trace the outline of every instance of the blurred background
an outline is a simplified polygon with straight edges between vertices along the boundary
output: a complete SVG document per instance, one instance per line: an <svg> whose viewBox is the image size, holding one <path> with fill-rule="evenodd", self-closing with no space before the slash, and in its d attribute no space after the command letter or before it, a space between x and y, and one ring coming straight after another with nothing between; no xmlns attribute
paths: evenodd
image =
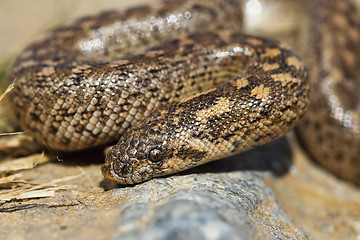
<svg viewBox="0 0 360 240"><path fill-rule="evenodd" d="M147 4L161 1L159 0L0 0L0 67L10 60L27 44L34 40L35 37L54 26L66 20L85 15L96 13L103 10L120 9L125 9L129 7L143 4ZM353 0L356 4L360 6L360 0Z"/></svg>
<svg viewBox="0 0 360 240"><path fill-rule="evenodd" d="M35 38L43 32L60 23L66 20L81 16L88 14L96 13L103 10L120 9L125 9L132 6L136 6L145 3L149 3L149 0L0 0L0 64L2 65L12 59L12 57ZM151 0L151 2L155 2L157 0Z"/></svg>

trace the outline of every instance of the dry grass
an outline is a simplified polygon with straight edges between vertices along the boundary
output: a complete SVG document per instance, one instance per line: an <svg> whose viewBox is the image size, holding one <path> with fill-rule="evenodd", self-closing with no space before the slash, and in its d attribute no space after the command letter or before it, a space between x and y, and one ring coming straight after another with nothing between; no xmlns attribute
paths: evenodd
<svg viewBox="0 0 360 240"><path fill-rule="evenodd" d="M23 171L32 169L41 164L49 163L52 159L48 156L41 153L33 153L38 151L38 147L27 147L33 145L34 143L33 139L22 132L11 132L7 133L0 133L0 160L1 158L0 167L0 204L11 201L17 201L27 199L50 197L54 196L55 192L60 190L64 190L75 187L71 185L65 185L57 186L58 183L76 178L84 174L57 179L44 183L45 182L36 183L29 179L24 179L22 172ZM3 105L7 98L6 97L14 87L13 83L8 87L3 94L0 95L0 104ZM25 157L15 158L11 156L18 156L20 155L28 155Z"/></svg>
<svg viewBox="0 0 360 240"><path fill-rule="evenodd" d="M40 164L44 164L50 162L51 158L41 153L42 154L33 154L29 156L15 159L11 159L4 161L0 163L0 204L6 202L11 201L15 201L27 199L50 197L54 196L55 192L59 190L65 190L71 188L75 187L71 185L56 185L59 183L66 181L68 181L83 175L83 173L73 176L66 177L53 180L49 182L43 183L45 182L36 183L31 180L27 180L23 178L22 171L32 169Z"/></svg>
<svg viewBox="0 0 360 240"><path fill-rule="evenodd" d="M11 91L14 87L14 82L10 84L7 88L4 93L0 95L0 101L1 103L4 98L5 100L6 95L11 92Z"/></svg>

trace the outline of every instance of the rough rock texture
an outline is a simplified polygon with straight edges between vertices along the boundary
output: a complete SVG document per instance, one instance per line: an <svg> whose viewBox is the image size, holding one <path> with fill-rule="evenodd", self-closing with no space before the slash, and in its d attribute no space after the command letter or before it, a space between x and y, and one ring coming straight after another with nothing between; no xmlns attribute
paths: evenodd
<svg viewBox="0 0 360 240"><path fill-rule="evenodd" d="M111 237L115 239L256 239L304 239L304 236L295 229L276 203L271 189L264 186L261 177L252 173L233 173L229 174L209 174L184 176L165 179L158 179L142 185L137 186L132 189L117 189L112 191L115 197L127 196L128 202L121 206L121 217L116 221L115 230Z"/></svg>
<svg viewBox="0 0 360 240"><path fill-rule="evenodd" d="M235 157L214 162L177 175L156 179L134 186L120 186L105 180L100 173L100 163L103 158L101 152L68 156L62 156L56 161L41 164L29 170L21 171L20 182L26 180L32 184L51 184L55 180L60 188L53 197L16 199L0 204L0 239L191 239L306 239L307 233L310 239L356 239L360 234L360 201L360 192L358 188L338 180L307 160L292 138L288 141L284 138L276 142ZM0 200L3 196L3 192L9 190L0 183ZM0 170L4 164L14 160L0 160ZM282 209L291 218L286 217ZM12 191L19 191L19 187ZM274 191L268 185L273 187Z"/></svg>
<svg viewBox="0 0 360 240"><path fill-rule="evenodd" d="M288 174L274 180L272 183L268 182L273 188L277 199L281 207L292 220L295 225L305 230L309 235L311 239L325 239L329 240L348 239L360 240L360 187L351 184L335 177L309 159L307 154L296 143L294 135L289 135L289 140L293 154L293 164Z"/></svg>
<svg viewBox="0 0 360 240"><path fill-rule="evenodd" d="M242 171L242 168L252 168L253 163L264 170L274 168L279 172L287 167L279 167L278 161L267 161L275 156L271 154L273 149L288 148L287 142L283 139L262 148L262 152L254 151L228 159L216 162L170 177L154 179L139 185L131 186L120 186L103 179L99 171L99 164L88 165L89 156L75 157L82 160L74 163L68 157L64 157L64 162L44 164L22 174L24 179L31 179L35 182L46 182L68 176L78 175L80 171L84 174L72 180L60 184L71 184L72 188L56 192L55 197L6 202L0 206L0 236L7 236L11 239L46 239L50 236L54 239L65 238L90 239L306 239L306 234L294 227L278 205L271 188L265 185L263 180L271 175L265 172ZM285 150L281 156L285 162L289 161ZM92 154L90 158L99 158ZM279 166L287 166L286 162Z"/></svg>

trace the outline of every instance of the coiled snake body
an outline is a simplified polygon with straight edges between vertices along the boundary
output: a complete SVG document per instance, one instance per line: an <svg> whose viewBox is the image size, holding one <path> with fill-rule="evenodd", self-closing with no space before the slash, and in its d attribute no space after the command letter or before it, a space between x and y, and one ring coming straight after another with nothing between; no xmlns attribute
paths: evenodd
<svg viewBox="0 0 360 240"><path fill-rule="evenodd" d="M113 142L120 137L118 143L109 150L102 171L105 177L126 184L138 183L157 176L173 173L246 150L279 137L295 126L308 106L310 84L312 102L298 132L305 146L316 159L336 174L356 183L360 183L360 170L359 103L357 94L359 89L359 47L360 37L359 18L355 9L350 2L341 0L293 1L274 0L268 1L213 0L195 1L181 1L171 0L154 7L141 7L121 12L108 12L84 18L62 25L29 46L18 57L11 68L8 78L10 82L16 80L11 96L16 113L23 128L50 148L63 151L75 151ZM303 18L301 22L295 21L298 25L290 28L291 35L297 36L295 43L300 54L305 60L308 70L298 56L291 51L287 44L239 33L247 24L242 24L248 11L261 12L267 10L265 5L295 8ZM273 32L279 24L274 25L268 24L264 29ZM272 15L271 20L282 12Z"/></svg>

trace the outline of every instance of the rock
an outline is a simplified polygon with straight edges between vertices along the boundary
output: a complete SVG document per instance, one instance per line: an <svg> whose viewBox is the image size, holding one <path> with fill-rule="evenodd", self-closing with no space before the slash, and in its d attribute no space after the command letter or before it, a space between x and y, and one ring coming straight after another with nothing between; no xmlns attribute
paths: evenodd
<svg viewBox="0 0 360 240"><path fill-rule="evenodd" d="M174 176L155 179L132 187L114 188L106 193L110 195L113 201L121 200L126 203L120 207L121 213L116 221L115 230L112 236L113 239L305 239L306 235L294 227L278 205L271 189L264 184L264 180L268 174L254 171L238 171L244 167L251 168L252 164L265 167L267 163L280 170L276 161L263 161L270 157L273 150L288 144L283 139L269 145L262 147L262 151L253 151L219 162L214 162L205 166ZM254 161L257 155L260 160ZM285 153L283 160L287 158Z"/></svg>
<svg viewBox="0 0 360 240"><path fill-rule="evenodd" d="M112 239L304 239L308 235L310 239L357 239L360 235L359 226L360 193L359 188L335 178L330 174L309 161L296 145L292 137L289 141L284 138L277 141L232 158L213 162L176 175L156 179L134 186L120 186L105 180L100 172L100 166L103 161L102 152L67 156L48 155L57 157L58 161L42 163L33 168L18 172L10 188L1 183L0 200L6 190L27 196L26 200L16 199L0 204L0 239L92 239L97 240ZM30 197L29 187L45 191L53 190L53 184L57 184L57 191L53 197Z"/></svg>
<svg viewBox="0 0 360 240"><path fill-rule="evenodd" d="M9 239L46 239L51 236L56 239L62 238L91 239L306 239L306 234L294 227L278 205L271 188L263 182L271 176L268 170L280 174L286 172L289 166L288 143L284 138L259 149L224 160L217 161L176 175L153 179L144 183L132 186L121 186L103 179L100 173L99 164L89 164L89 156L83 155L83 161L74 161L64 157L62 162L47 163L23 173L23 178L49 185L55 179L71 179L64 182L56 181L62 187L53 197L6 202L0 206L0 238L5 235ZM81 172L85 173L75 179L68 176L77 176ZM18 228L14 228L14 222L20 221ZM97 155L95 159L102 159ZM66 184L73 184L71 188Z"/></svg>
<svg viewBox="0 0 360 240"><path fill-rule="evenodd" d="M120 188L111 190L106 194L111 194L114 199L125 198L126 203L121 206L121 213L116 223L112 239L248 239L303 239L307 237L293 226L277 204L271 188L265 186L261 174L250 172L236 172L228 174L224 173L217 174L213 173L197 175L193 174L185 176L175 176L168 178L152 180L143 184L130 188Z"/></svg>

